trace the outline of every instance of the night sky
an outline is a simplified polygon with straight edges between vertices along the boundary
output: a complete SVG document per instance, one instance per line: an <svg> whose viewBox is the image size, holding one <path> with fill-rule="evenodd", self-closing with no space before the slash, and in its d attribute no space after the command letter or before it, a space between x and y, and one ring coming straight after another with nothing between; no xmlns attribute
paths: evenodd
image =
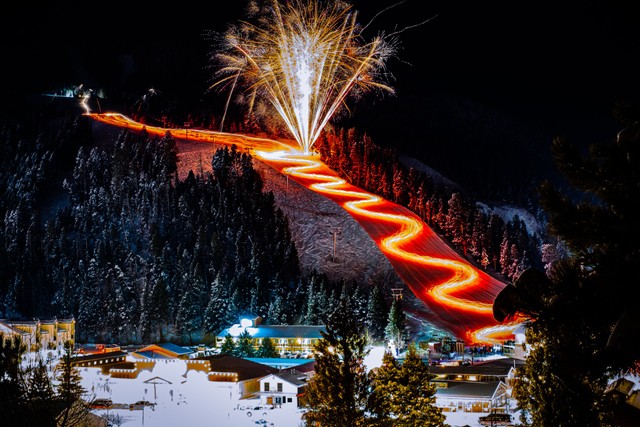
<svg viewBox="0 0 640 427"><path fill-rule="evenodd" d="M373 36L378 31L393 32L432 18L429 22L401 33L398 57L387 64L397 93L393 96L373 96L352 108L352 123L388 144L420 152L427 161L430 135L425 136L425 125L440 128L434 135L455 132L456 124L470 120L483 121L485 116L515 124L513 132L535 134L524 143L548 145L554 135L565 134L586 144L611 137L618 126L610 114L614 102L638 96L636 57L640 49L639 33L632 28L631 2L618 0L570 2L546 1L431 1L408 0L377 16L364 36ZM208 85L207 53L211 43L202 35L205 30L224 30L226 24L242 18L243 0L208 3L204 6L182 1L164 9L156 4L148 9L115 3L104 3L88 9L54 5L13 11L3 15L4 70L9 95L47 91L65 83L106 88L113 95L124 89L131 91L152 87L169 92L189 93L195 102L206 98L205 91ZM362 24L396 1L360 0L352 2ZM445 125L430 123L439 119L439 114L447 116L451 122ZM434 156L445 154L436 148Z"/></svg>

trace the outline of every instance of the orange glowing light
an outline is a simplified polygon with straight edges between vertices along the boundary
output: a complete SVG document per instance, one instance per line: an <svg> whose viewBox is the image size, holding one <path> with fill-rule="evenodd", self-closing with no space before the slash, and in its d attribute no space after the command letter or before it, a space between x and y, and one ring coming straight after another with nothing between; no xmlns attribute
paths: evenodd
<svg viewBox="0 0 640 427"><path fill-rule="evenodd" d="M498 343L514 337L514 330L522 322L518 320L504 324L497 324L492 315L492 302L505 284L471 265L445 243L411 211L378 196L364 191L348 183L322 162L316 154L308 155L296 150L292 145L268 139L206 130L168 129L140 124L121 114L90 114L92 118L112 125L137 130L144 128L149 134L163 135L168 131L180 138L187 136L191 140L231 145L246 149L255 157L308 188L334 201L347 210L374 240L411 291L433 311L433 323L472 343Z"/></svg>

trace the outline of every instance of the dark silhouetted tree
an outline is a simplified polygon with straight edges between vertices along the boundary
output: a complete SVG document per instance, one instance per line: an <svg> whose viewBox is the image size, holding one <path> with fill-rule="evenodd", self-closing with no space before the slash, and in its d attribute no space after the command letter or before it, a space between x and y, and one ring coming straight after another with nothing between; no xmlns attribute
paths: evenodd
<svg viewBox="0 0 640 427"><path fill-rule="evenodd" d="M306 393L307 410L302 416L307 425L312 426L341 427L346 426L365 426L367 421L366 404L368 392L368 379L363 361L366 354L366 340L363 329L353 316L353 310L347 298L343 296L334 312L330 315L326 327L326 332L321 331L322 337L315 346L315 373L308 385Z"/></svg>
<svg viewBox="0 0 640 427"><path fill-rule="evenodd" d="M520 379L514 388L514 394L524 412L535 426L601 426L614 424L614 412L603 392L612 375L638 369L640 346L636 338L640 332L640 289L637 285L637 267L640 263L640 230L637 226L640 210L637 200L640 196L640 124L636 120L619 132L614 143L591 146L586 155L562 138L556 138L552 146L556 165L580 194L577 200L564 194L547 182L540 187L541 204L549 216L549 232L567 245L569 257L552 265L548 276L538 270L528 269L512 285L503 289L494 302L494 315L499 322L521 314L534 320L527 324L526 335L530 353L525 365L519 370Z"/></svg>

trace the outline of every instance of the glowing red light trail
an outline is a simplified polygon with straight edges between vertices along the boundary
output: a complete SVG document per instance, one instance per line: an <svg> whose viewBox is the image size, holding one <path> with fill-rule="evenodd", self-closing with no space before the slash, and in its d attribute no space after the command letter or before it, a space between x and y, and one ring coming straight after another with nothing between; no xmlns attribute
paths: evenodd
<svg viewBox="0 0 640 427"><path fill-rule="evenodd" d="M330 169L315 155L306 155L295 150L293 146L273 140L205 130L169 129L144 125L119 114L90 114L92 118L110 124L135 130L145 129L150 134L163 135L168 131L173 133L175 137L230 145L235 144L240 148L248 149L257 158L310 189L323 195L338 203L352 215L374 240L387 257L398 274L416 296L433 311L435 318L428 320L470 343L489 343L500 342L513 337L513 331L519 323L499 324L492 317L492 302L505 284L481 271L470 264L444 242L411 211L349 184Z"/></svg>

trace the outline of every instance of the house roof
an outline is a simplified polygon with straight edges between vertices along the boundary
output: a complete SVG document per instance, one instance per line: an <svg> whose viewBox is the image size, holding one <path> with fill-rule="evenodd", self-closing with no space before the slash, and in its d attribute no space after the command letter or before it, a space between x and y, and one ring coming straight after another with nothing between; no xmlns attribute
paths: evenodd
<svg viewBox="0 0 640 427"><path fill-rule="evenodd" d="M172 352L176 354L181 355L192 353L192 350L188 348L176 345L177 344L169 343L162 343L156 345L168 351Z"/></svg>
<svg viewBox="0 0 640 427"><path fill-rule="evenodd" d="M306 386L307 382L302 378L306 378L305 374L295 370L294 368L290 370L284 371L277 373L273 374L273 376L281 379L297 387Z"/></svg>
<svg viewBox="0 0 640 427"><path fill-rule="evenodd" d="M147 358L161 359L175 357L189 354L193 352L191 349L184 347L171 343L161 343L159 344L153 344L142 348L135 352L137 354Z"/></svg>
<svg viewBox="0 0 640 427"><path fill-rule="evenodd" d="M306 373L311 372L315 370L316 361L317 360L313 359L305 363L295 366L295 370L299 372Z"/></svg>
<svg viewBox="0 0 640 427"><path fill-rule="evenodd" d="M479 382L471 381L467 382L459 381L450 381L447 388L436 388L436 397L442 397L453 398L455 397L466 398L491 399L494 395L499 385L504 383L499 381Z"/></svg>
<svg viewBox="0 0 640 427"><path fill-rule="evenodd" d="M325 325L260 325L256 327L250 327L244 328L239 325L235 325L222 331L217 336L223 338L229 335L236 337L246 330L250 334L252 338L271 338L273 339L282 338L322 339L321 331L326 331Z"/></svg>
<svg viewBox="0 0 640 427"><path fill-rule="evenodd" d="M278 369L262 364L229 355L215 355L211 356L201 357L194 360L208 360L210 363L210 371L215 372L222 372L237 373L239 382L240 381L251 379L261 378L270 374L274 374L278 372Z"/></svg>
<svg viewBox="0 0 640 427"><path fill-rule="evenodd" d="M634 382L626 378L622 377L608 384L606 388L605 393L618 392L623 394L628 395L635 386Z"/></svg>
<svg viewBox="0 0 640 427"><path fill-rule="evenodd" d="M444 366L438 365L434 366L430 366L430 372L435 375L469 375L502 376L507 376L511 368L520 366L524 364L523 360L512 358L503 358L499 359L494 359L487 361L475 362L471 365L463 366Z"/></svg>
<svg viewBox="0 0 640 427"><path fill-rule="evenodd" d="M302 359L280 358L255 358L245 358L248 360L282 370L286 370L292 368L299 369L300 366L304 372L314 369L314 359Z"/></svg>
<svg viewBox="0 0 640 427"><path fill-rule="evenodd" d="M147 350L145 351L137 351L133 353L134 357L137 356L147 359L172 359L176 358L170 355L155 351L151 350Z"/></svg>
<svg viewBox="0 0 640 427"><path fill-rule="evenodd" d="M107 359L120 357L128 355L123 351L111 351L113 352L96 353L92 353L85 355L73 356L73 363L82 363L88 361Z"/></svg>
<svg viewBox="0 0 640 427"><path fill-rule="evenodd" d="M16 334L27 335L30 333L19 329L15 327L10 324L0 322L0 333L11 335Z"/></svg>

